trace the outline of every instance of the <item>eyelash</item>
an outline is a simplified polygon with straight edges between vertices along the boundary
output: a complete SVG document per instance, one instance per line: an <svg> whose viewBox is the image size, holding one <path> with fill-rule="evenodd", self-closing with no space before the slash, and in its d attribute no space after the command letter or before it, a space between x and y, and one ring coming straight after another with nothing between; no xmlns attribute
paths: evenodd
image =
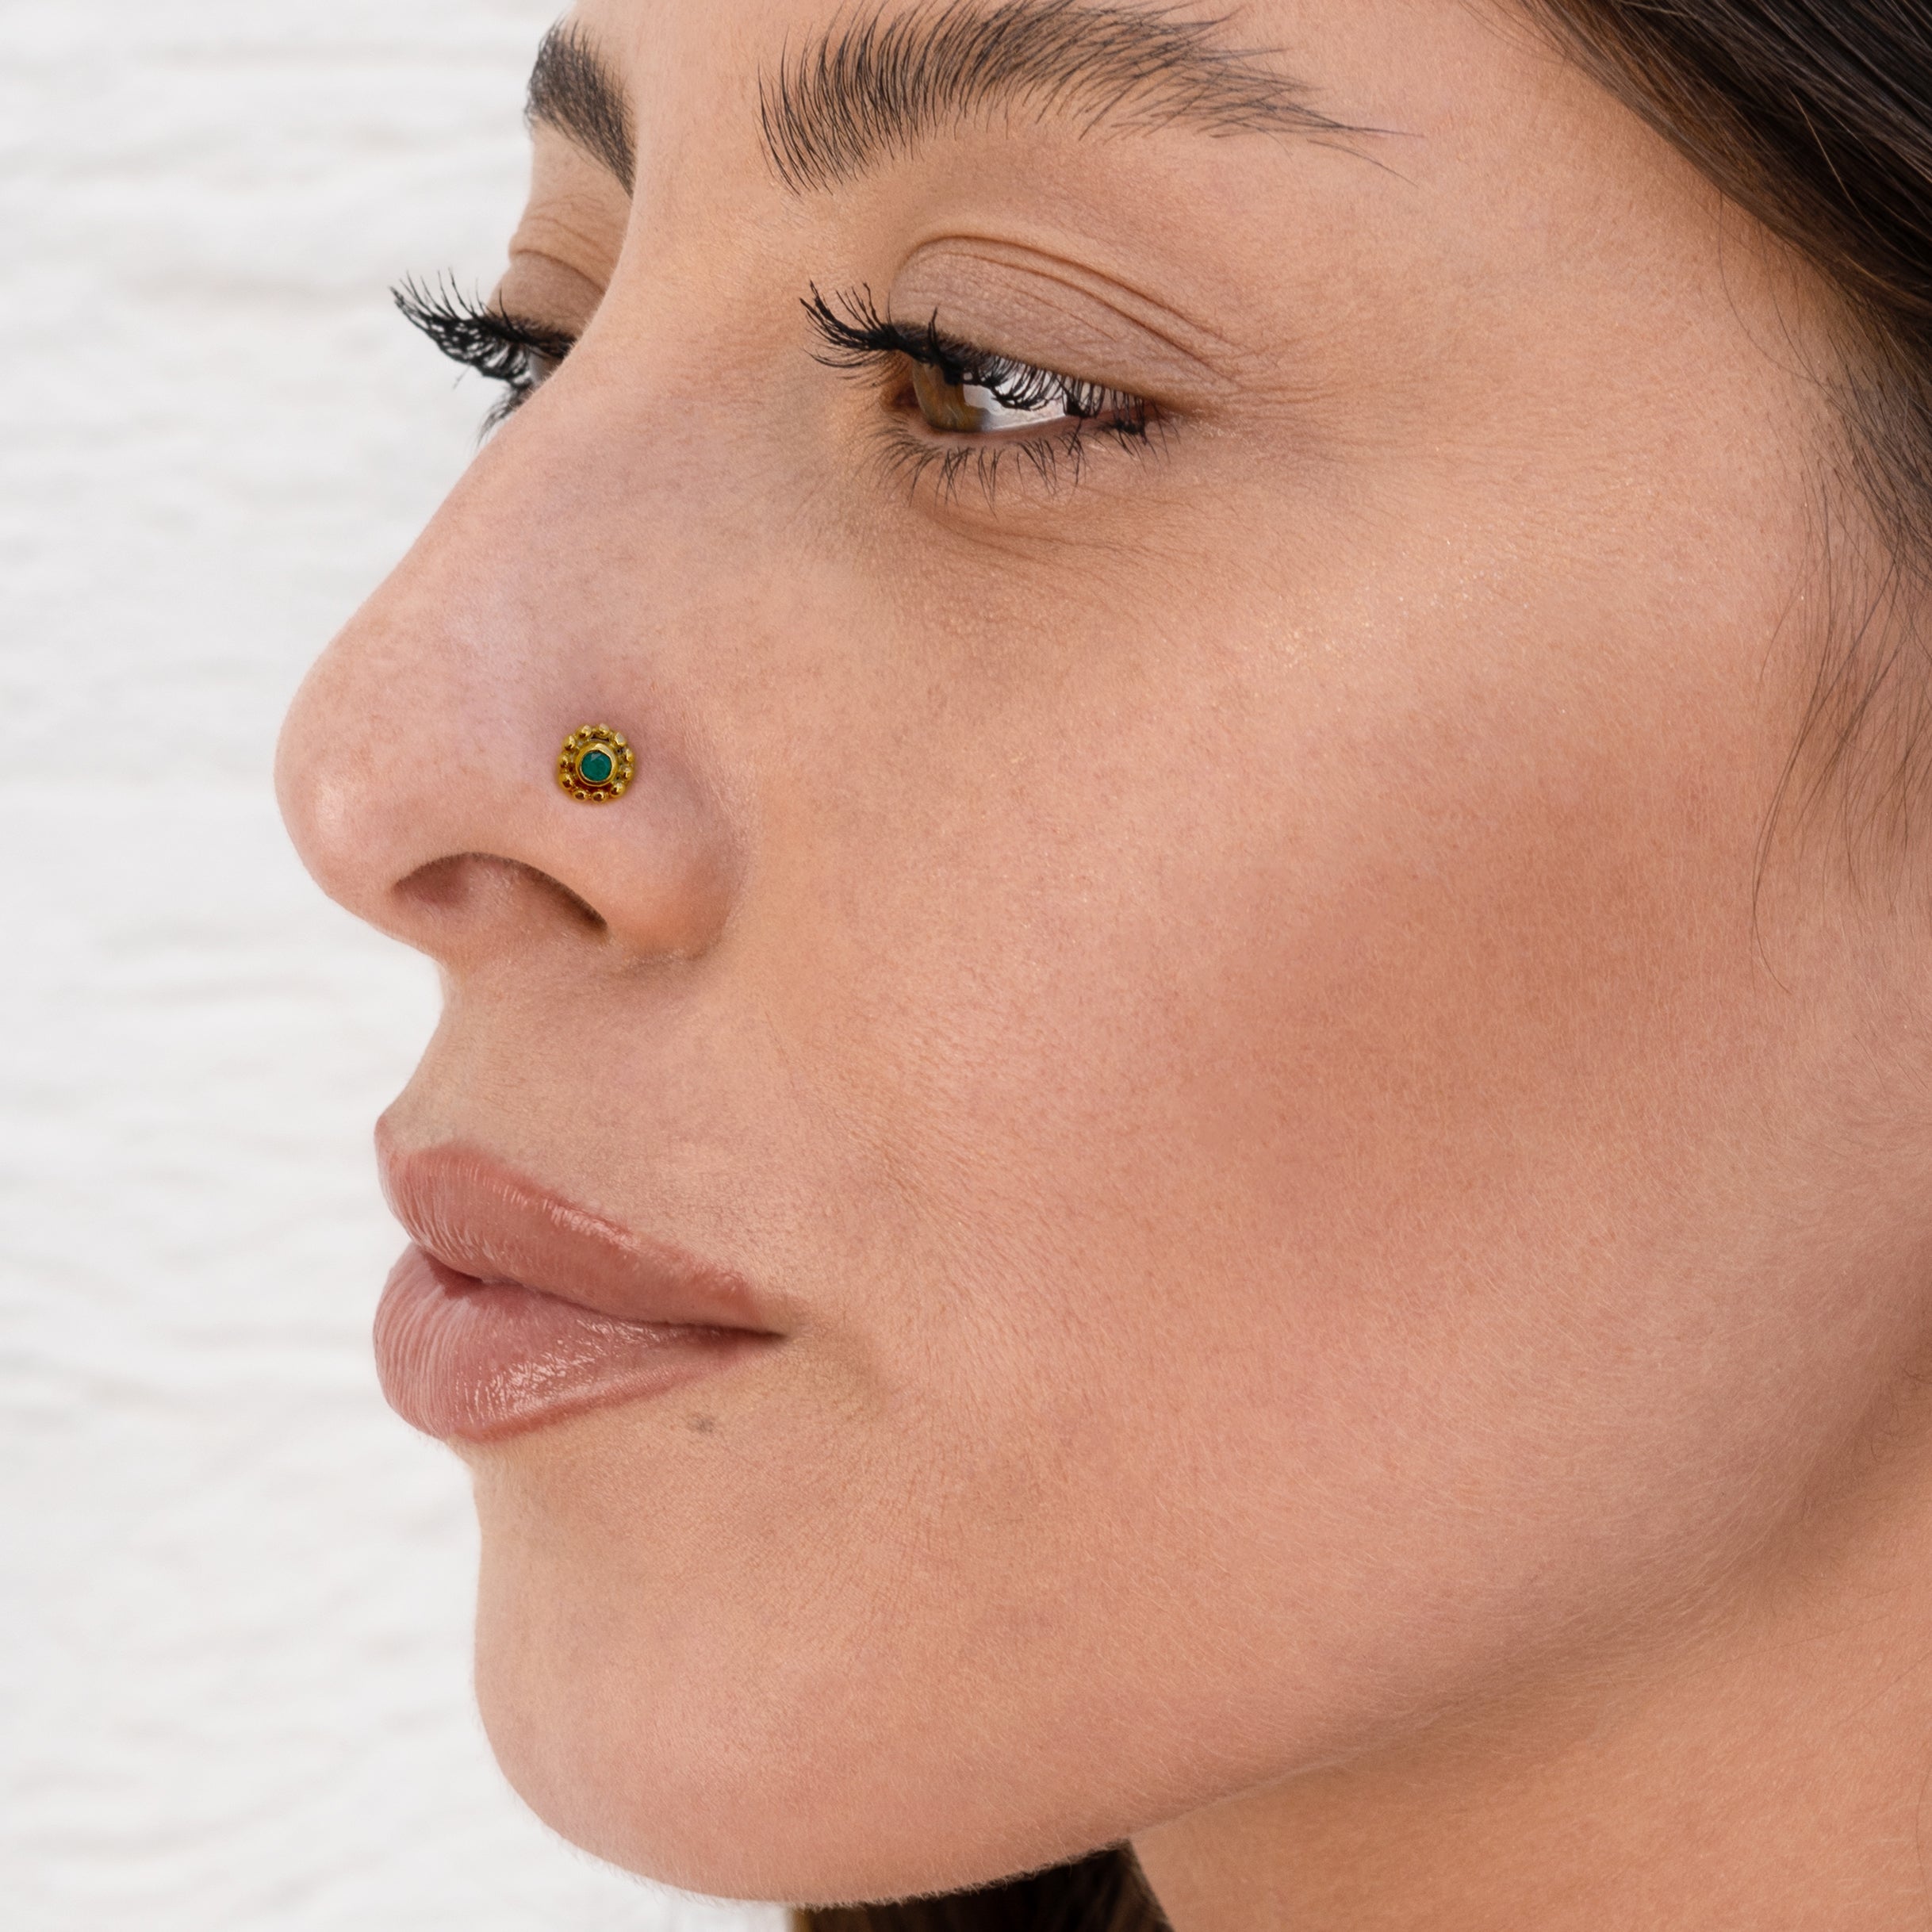
<svg viewBox="0 0 1932 1932"><path fill-rule="evenodd" d="M1146 451L1166 425L1155 404L1131 393L1057 374L980 347L940 331L935 316L918 327L880 316L868 289L846 292L830 302L815 285L803 305L822 345L815 358L829 367L887 381L910 362L938 372L947 382L980 386L1005 408L1022 411L1058 402L1071 420L1033 435L1010 430L997 437L968 438L927 427L923 435L899 421L888 431L887 454L912 491L930 479L941 496L950 500L966 481L976 484L990 504L1006 465L1022 462L1049 490L1079 481L1086 470L1090 439L1099 435L1133 452Z"/></svg>
<svg viewBox="0 0 1932 1932"><path fill-rule="evenodd" d="M969 481L991 503L1006 465L1022 462L1049 491L1079 481L1087 468L1089 439L1099 435L1130 450L1145 451L1167 427L1157 407L1143 397L990 352L938 330L936 316L917 327L880 316L868 289L841 294L835 308L814 285L803 305L821 345L815 358L826 366L886 381L914 363L940 373L946 382L982 387L1005 408L1025 411L1058 402L1068 418L1064 426L976 437L929 427L921 435L899 420L887 429L887 457L913 492L927 481L949 501ZM450 359L504 386L481 425L485 435L521 406L574 347L575 337L466 297L447 281L429 288L411 279L392 290L399 312Z"/></svg>
<svg viewBox="0 0 1932 1932"><path fill-rule="evenodd" d="M400 312L451 360L504 385L504 393L489 411L482 426L485 435L499 425L526 401L550 373L541 364L560 365L575 343L573 336L493 308L477 297L467 297L447 282L429 289L410 279L391 291Z"/></svg>

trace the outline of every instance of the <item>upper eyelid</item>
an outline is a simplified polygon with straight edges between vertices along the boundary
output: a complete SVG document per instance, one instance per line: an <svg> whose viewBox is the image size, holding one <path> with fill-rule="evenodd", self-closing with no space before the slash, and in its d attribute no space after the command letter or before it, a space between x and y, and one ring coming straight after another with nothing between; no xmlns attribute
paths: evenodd
<svg viewBox="0 0 1932 1932"><path fill-rule="evenodd" d="M409 278L396 286L391 294L406 319L453 360L473 363L475 358L466 351L490 344L534 351L560 362L575 345L577 335L473 297L465 297L454 283L445 279L427 286Z"/></svg>
<svg viewBox="0 0 1932 1932"><path fill-rule="evenodd" d="M1229 333L1229 320L1242 313L1239 298L1227 290L1195 286L1183 275L1170 286L1121 262L1097 264L1075 238L1050 231L1025 243L976 232L949 230L919 243L895 267L891 304L899 312L923 315L937 305L954 331L970 340L992 336L1020 359L1065 370L1152 401L1170 413L1199 420L1223 420L1274 377L1278 359L1259 357L1241 333Z"/></svg>
<svg viewBox="0 0 1932 1932"><path fill-rule="evenodd" d="M1222 331L1213 305L1178 305L1171 294L1156 297L1144 287L1047 245L1023 244L965 230L923 242L903 263L894 286L910 282L917 307L948 291L953 301L1003 309L1017 301L1022 310L1048 324L1071 324L1079 334L1133 343L1133 360L1152 361L1186 388L1217 387L1228 365L1239 358L1238 345ZM930 291L925 301L915 294L922 283Z"/></svg>
<svg viewBox="0 0 1932 1932"><path fill-rule="evenodd" d="M1111 384L1075 374L966 339L939 328L936 312L922 326L879 316L868 288L845 291L834 299L849 312L843 317L814 283L801 304L830 354L820 353L816 358L834 367L858 367L884 353L898 352L930 366L966 372L991 370L1042 377L1077 389L1144 404L1150 400Z"/></svg>

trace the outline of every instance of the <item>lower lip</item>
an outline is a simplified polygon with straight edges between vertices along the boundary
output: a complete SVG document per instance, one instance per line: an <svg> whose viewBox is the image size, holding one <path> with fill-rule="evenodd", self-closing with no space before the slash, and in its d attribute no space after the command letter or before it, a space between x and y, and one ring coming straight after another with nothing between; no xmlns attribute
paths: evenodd
<svg viewBox="0 0 1932 1932"><path fill-rule="evenodd" d="M480 1442L501 1439L588 1410L661 1396L726 1367L775 1338L749 1331L619 1321L519 1284L485 1283L461 1275L412 1245L392 1271L377 1314L374 1339L380 1379L388 1402L412 1426L435 1437Z"/></svg>

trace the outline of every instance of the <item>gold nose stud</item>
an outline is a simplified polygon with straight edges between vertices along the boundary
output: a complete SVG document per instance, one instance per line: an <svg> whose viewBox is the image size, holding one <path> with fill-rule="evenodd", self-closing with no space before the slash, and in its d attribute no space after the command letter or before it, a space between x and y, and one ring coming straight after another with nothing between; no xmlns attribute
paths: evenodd
<svg viewBox="0 0 1932 1932"><path fill-rule="evenodd" d="M635 758L623 735L602 724L582 726L565 738L557 765L557 780L562 790L577 802L599 804L622 797L634 776Z"/></svg>

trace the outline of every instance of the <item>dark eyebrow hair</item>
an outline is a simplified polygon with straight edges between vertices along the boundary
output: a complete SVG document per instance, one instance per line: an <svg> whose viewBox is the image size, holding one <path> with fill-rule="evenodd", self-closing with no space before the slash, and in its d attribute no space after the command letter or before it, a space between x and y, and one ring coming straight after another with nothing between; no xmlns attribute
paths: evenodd
<svg viewBox="0 0 1932 1932"><path fill-rule="evenodd" d="M1261 131L1336 136L1362 133L1313 109L1305 86L1276 68L1268 50L1230 48L1218 39L1226 18L1190 18L1166 6L1144 8L1071 0L1001 0L988 7L971 0L944 0L887 15L879 7L836 23L782 58L775 75L760 77L760 111L765 148L780 178L796 192L826 187L859 174L888 155L903 155L944 126L994 117L1069 116L1083 136L1107 125L1140 132L1184 124L1213 136Z"/></svg>
<svg viewBox="0 0 1932 1932"><path fill-rule="evenodd" d="M525 117L529 124L546 125L572 140L610 170L629 194L635 189L636 140L630 105L621 82L593 44L575 23L561 22L551 29L541 44L528 85Z"/></svg>

